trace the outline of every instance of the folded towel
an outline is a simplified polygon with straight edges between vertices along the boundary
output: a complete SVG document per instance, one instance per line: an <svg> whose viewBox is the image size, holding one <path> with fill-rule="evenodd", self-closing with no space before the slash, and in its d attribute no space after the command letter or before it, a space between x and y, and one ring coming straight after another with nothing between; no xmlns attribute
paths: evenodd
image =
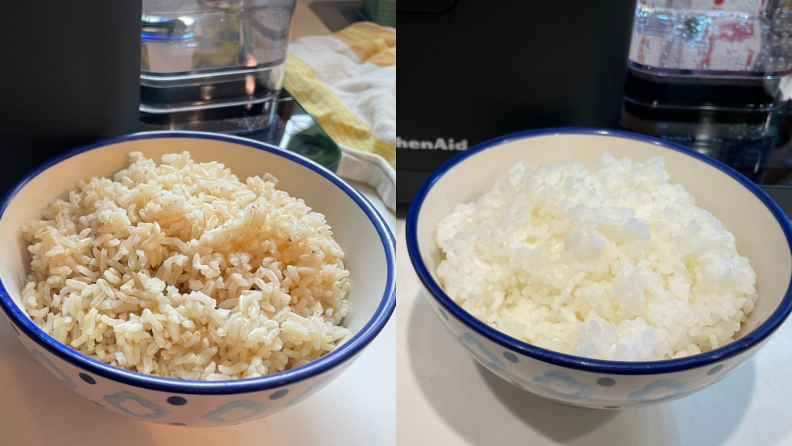
<svg viewBox="0 0 792 446"><path fill-rule="evenodd" d="M360 22L332 35L303 37L291 43L286 64L285 87L313 117L339 146L343 155L338 168L338 174L345 178L368 183L375 187L387 206L395 210L396 160L396 33L394 29L382 27L371 22Z"/></svg>

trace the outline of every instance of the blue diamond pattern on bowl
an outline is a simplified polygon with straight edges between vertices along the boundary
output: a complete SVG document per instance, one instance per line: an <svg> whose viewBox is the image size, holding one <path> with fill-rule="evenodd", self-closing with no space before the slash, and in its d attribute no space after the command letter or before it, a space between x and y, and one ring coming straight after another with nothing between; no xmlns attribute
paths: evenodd
<svg viewBox="0 0 792 446"><path fill-rule="evenodd" d="M202 416L202 418L213 422L220 423L239 422L250 419L267 411L271 407L266 403L261 403L249 400L236 400L225 404L214 410ZM243 409L242 415L232 418L225 416L234 409Z"/></svg>
<svg viewBox="0 0 792 446"><path fill-rule="evenodd" d="M465 333L459 336L459 339L471 354L490 370L497 371L501 371L505 370L505 365L498 357L486 349L484 345L470 333Z"/></svg>
<svg viewBox="0 0 792 446"><path fill-rule="evenodd" d="M39 350L34 348L30 352L34 358L38 360L40 363L45 364L53 371L61 377L63 382L71 389L76 389L77 385L71 378L62 371L48 358Z"/></svg>
<svg viewBox="0 0 792 446"><path fill-rule="evenodd" d="M655 403L673 399L678 395L682 393L687 389L687 385L671 379L663 379L652 382L640 390L632 393L627 397L631 401L641 403Z"/></svg>
<svg viewBox="0 0 792 446"><path fill-rule="evenodd" d="M571 376L561 371L548 371L542 376L534 378L534 381L542 388L554 396L562 399L577 400L588 397L594 394L595 390L589 385L579 382Z"/></svg>
<svg viewBox="0 0 792 446"><path fill-rule="evenodd" d="M157 404L152 402L141 396L126 390L122 390L114 394L104 396L103 399L117 409L131 416L143 419L157 419L165 417L169 415L170 411ZM130 401L135 401L142 406L150 411L145 413L137 413L123 406L123 402Z"/></svg>

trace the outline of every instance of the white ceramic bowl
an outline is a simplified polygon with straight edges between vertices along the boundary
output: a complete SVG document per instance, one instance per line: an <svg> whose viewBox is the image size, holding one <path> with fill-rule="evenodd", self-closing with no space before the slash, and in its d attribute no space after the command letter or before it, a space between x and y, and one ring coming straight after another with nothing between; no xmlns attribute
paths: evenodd
<svg viewBox="0 0 792 446"><path fill-rule="evenodd" d="M792 226L786 216L768 196L745 177L719 162L680 146L652 138L623 132L588 129L549 129L515 134L484 143L447 162L427 180L415 197L408 216L406 232L409 255L434 310L448 329L467 349L474 358L491 371L516 386L552 400L583 407L613 409L645 406L675 399L694 393L727 376L756 353L792 311L790 283L792 276ZM477 320L452 301L439 286L435 272L442 256L435 243L436 225L456 204L473 201L491 189L495 179L519 160L529 167L576 160L591 166L599 154L606 151L618 158L627 157L640 162L657 155L663 156L672 181L680 184L695 197L697 205L712 212L736 237L738 252L749 259L757 274L758 302L735 342L709 352L681 359L646 362L625 362L594 360L550 351L514 339Z"/></svg>
<svg viewBox="0 0 792 446"><path fill-rule="evenodd" d="M25 348L54 375L79 394L112 411L155 423L199 427L235 424L269 415L301 402L324 387L345 370L384 326L395 308L395 248L393 236L380 215L362 195L330 171L302 157L275 147L240 138L193 132L155 132L125 136L80 148L56 158L31 172L6 194L0 206L0 285L0 303ZM40 218L42 210L57 197L69 199L66 191L73 188L76 181L92 176L108 176L124 167L130 151L138 151L158 161L162 154L186 151L198 162L218 161L224 164L241 179L270 172L280 180L279 187L325 215L337 241L346 252L345 264L349 269L352 286L348 298L350 310L344 324L351 332L334 351L302 367L258 378L217 382L193 381L161 378L117 368L86 356L57 341L37 327L20 308L20 293L29 270L29 257L19 228L27 219Z"/></svg>

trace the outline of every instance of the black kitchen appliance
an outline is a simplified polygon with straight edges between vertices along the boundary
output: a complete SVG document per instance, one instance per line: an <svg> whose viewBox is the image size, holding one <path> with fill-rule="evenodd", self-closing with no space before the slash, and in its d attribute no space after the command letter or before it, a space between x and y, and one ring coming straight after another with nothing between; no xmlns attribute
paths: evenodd
<svg viewBox="0 0 792 446"><path fill-rule="evenodd" d="M618 124L636 0L613 0L605 3L586 0L549 1L398 0L397 19L400 30L400 58L398 82L397 173L397 202L408 203L426 177L441 164L463 150L490 138L525 129L561 126L579 126L615 128Z"/></svg>
<svg viewBox="0 0 792 446"><path fill-rule="evenodd" d="M0 94L4 109L0 123L0 143L4 158L0 166L0 192L4 192L20 177L35 166L62 152L93 141L137 131L140 88L140 32L141 0L108 1L102 0L57 1L27 0L5 3L3 10L3 24L0 28L0 59L4 62L0 79Z"/></svg>

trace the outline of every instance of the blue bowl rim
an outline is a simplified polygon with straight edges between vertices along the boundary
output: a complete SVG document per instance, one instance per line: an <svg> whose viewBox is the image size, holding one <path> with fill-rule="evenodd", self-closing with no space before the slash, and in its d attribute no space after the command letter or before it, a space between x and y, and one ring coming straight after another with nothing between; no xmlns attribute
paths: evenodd
<svg viewBox="0 0 792 446"><path fill-rule="evenodd" d="M265 151L287 159L311 170L328 180L347 194L365 213L377 231L382 242L388 269L384 294L373 316L358 333L342 345L318 359L300 367L260 377L229 381L203 381L185 380L147 375L113 366L87 356L56 340L31 321L11 299L4 285L0 282L0 306L12 321L31 339L49 352L79 368L105 378L135 387L173 393L204 395L220 394L227 395L255 392L284 387L323 374L351 359L373 340L386 324L395 309L395 238L383 218L366 197L330 170L306 158L275 146L248 139L232 136L202 132L180 131L157 131L138 133L120 136L85 145L63 153L40 165L25 175L9 189L0 202L0 219L15 196L28 182L49 168L67 159L89 151L107 146L130 141L165 138L183 138L206 139L241 145Z"/></svg>
<svg viewBox="0 0 792 446"><path fill-rule="evenodd" d="M601 136L622 138L647 143L685 154L718 169L748 189L766 206L776 219L784 232L791 253L792 249L792 225L786 215L768 195L746 177L721 162L682 146L652 137L623 131L592 128L560 127L519 132L492 139L475 146L444 163L427 178L414 197L408 213L406 224L406 239L408 251L412 264L420 280L432 296L444 307L465 325L496 344L528 357L558 366L600 374L631 375L641 375L670 373L704 367L740 354L751 349L770 336L784 321L792 311L792 278L783 298L774 312L762 323L749 333L731 343L708 352L677 359L637 362L599 360L564 354L535 346L515 339L487 325L471 315L452 300L432 277L421 258L417 238L417 223L424 200L437 181L457 164L478 153L513 141L540 136L567 135Z"/></svg>

